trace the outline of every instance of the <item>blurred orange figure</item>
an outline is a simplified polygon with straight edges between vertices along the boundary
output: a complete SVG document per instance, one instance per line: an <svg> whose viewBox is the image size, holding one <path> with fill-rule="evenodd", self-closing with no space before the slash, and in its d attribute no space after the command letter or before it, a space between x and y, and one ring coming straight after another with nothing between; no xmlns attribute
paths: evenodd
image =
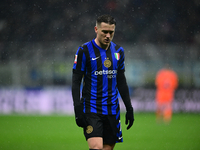
<svg viewBox="0 0 200 150"><path fill-rule="evenodd" d="M172 104L174 97L174 93L178 85L178 77L176 73L168 66L167 67L162 69L157 72L155 83L157 89L156 90L156 115L157 121L165 121L163 122L168 123L171 121L172 113Z"/></svg>

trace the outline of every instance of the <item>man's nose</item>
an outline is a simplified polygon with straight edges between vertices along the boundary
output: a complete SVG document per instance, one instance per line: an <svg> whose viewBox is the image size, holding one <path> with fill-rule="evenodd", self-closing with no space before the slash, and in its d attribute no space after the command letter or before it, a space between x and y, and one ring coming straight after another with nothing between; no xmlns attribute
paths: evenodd
<svg viewBox="0 0 200 150"><path fill-rule="evenodd" d="M110 35L112 34L108 33L107 32L106 37L110 38L112 36Z"/></svg>

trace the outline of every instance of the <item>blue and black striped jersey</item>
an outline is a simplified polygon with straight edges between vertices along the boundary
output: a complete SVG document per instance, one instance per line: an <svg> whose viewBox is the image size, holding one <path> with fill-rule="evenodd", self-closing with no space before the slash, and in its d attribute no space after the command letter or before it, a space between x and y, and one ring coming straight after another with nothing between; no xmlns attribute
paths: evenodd
<svg viewBox="0 0 200 150"><path fill-rule="evenodd" d="M82 96L81 100L82 100L84 107L84 113L91 113L89 112L108 115L109 114L117 114L119 111L118 90L117 89L117 74L121 71L125 72L124 57L124 49L115 43L111 42L108 50L103 49L96 44L94 40L86 43L79 47L75 55L75 58L73 68L74 71L84 73Z"/></svg>

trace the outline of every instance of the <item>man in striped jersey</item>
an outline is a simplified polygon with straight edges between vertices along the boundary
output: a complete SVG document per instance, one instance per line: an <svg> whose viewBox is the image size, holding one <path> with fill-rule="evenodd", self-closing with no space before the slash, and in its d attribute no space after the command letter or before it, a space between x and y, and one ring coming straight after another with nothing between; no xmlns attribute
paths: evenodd
<svg viewBox="0 0 200 150"><path fill-rule="evenodd" d="M95 28L96 38L91 41L86 43L79 47L76 53L73 67L72 88L72 93L74 104L74 108L76 120L76 124L80 127L83 127L85 137L87 141L90 150L97 150L101 149L106 150L112 150L117 142L123 142L121 127L120 116L120 110L118 96L119 96L118 91L119 92L124 103L126 108L126 118L125 123L128 124L127 130L133 125L134 119L133 107L132 107L129 94L129 90L127 84L125 74L124 53L124 49L118 45L112 42L114 35L116 25L116 21L112 16L108 15L103 15L97 18ZM80 95L80 88L82 79L83 77L83 82L82 95Z"/></svg>

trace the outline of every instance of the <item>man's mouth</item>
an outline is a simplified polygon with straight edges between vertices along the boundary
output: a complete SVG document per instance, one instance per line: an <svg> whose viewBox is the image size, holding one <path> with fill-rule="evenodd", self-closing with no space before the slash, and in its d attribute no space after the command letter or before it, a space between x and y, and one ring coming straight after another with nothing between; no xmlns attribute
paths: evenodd
<svg viewBox="0 0 200 150"><path fill-rule="evenodd" d="M105 39L105 42L108 43L111 41L109 39Z"/></svg>

